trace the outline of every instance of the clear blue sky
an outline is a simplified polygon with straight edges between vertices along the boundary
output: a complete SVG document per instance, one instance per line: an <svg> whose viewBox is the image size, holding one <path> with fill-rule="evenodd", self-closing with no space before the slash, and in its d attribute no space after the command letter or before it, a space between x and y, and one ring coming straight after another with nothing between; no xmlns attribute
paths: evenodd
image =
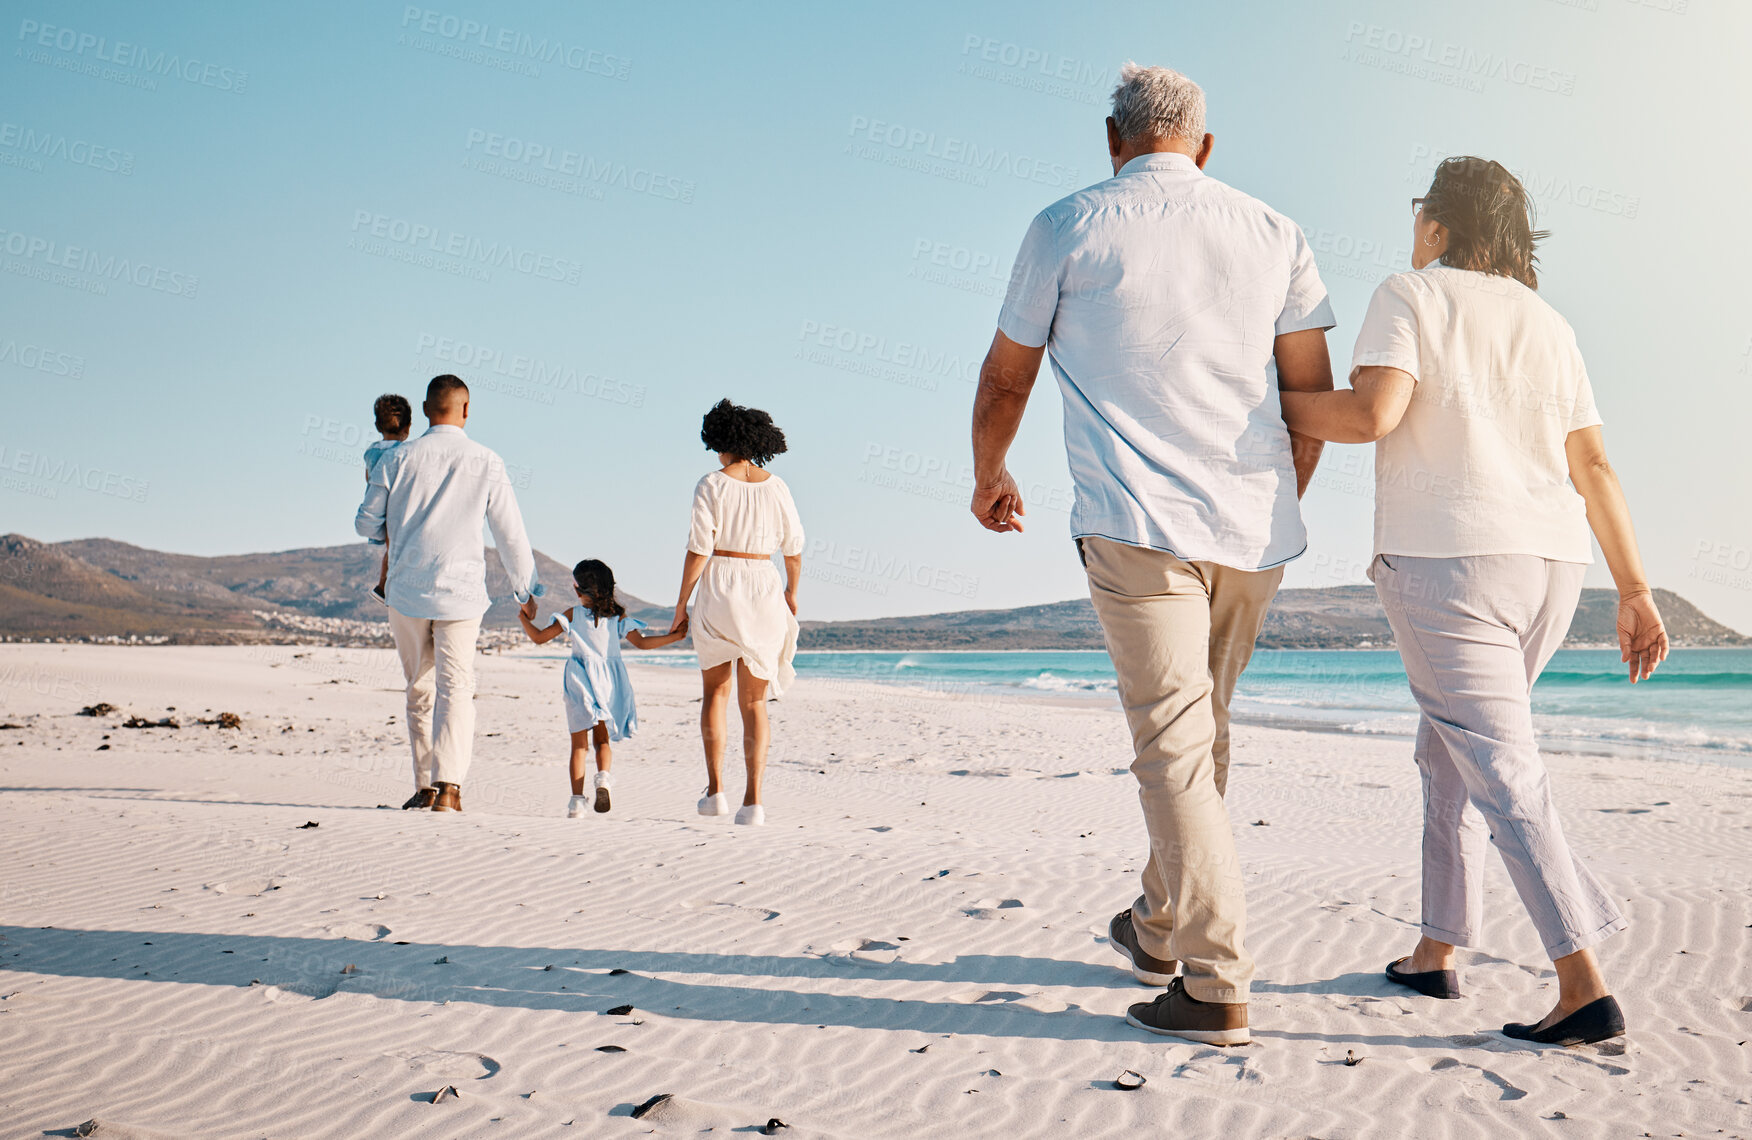
<svg viewBox="0 0 1752 1140"><path fill-rule="evenodd" d="M666 602L682 559L689 490L710 460L696 440L700 414L722 394L770 409L793 441L780 460L812 536L804 616L836 618L1050 602L1085 592L1070 542L1058 392L1043 375L1011 465L1035 499L1025 537L981 532L965 513L971 379L993 329L1008 262L1036 210L1107 173L1101 122L1117 65L1127 58L1179 67L1205 86L1217 148L1209 172L1279 207L1311 233L1341 323L1329 341L1342 368L1373 284L1407 263L1409 204L1443 154L1482 153L1524 174L1554 235L1542 251L1544 293L1577 327L1655 581L1686 593L1719 619L1752 630L1752 523L1745 433L1752 306L1743 253L1752 7L1720 0L1487 0L1481 3L771 4L440 3L9 5L0 64L0 528L47 540L100 536L209 555L349 542L373 397L455 370L474 386L472 432L511 463L534 543L562 561L602 556L635 593ZM1369 448L1334 448L1305 508L1314 543L1286 584L1359 583L1370 534Z"/></svg>

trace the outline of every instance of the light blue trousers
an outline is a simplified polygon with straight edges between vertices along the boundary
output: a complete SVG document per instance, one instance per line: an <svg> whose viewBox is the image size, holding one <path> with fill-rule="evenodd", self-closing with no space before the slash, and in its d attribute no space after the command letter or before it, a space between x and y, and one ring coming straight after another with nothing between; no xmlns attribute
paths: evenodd
<svg viewBox="0 0 1752 1140"><path fill-rule="evenodd" d="M1376 557L1370 569L1422 715L1415 750L1424 788L1422 931L1433 939L1461 946L1475 945L1482 917L1482 874L1487 839L1496 846L1550 957L1554 960L1594 945L1627 925L1617 906L1566 843L1534 734L1530 696L1533 683L1565 637L1578 602L1585 566L1527 555L1427 558L1386 554Z"/></svg>

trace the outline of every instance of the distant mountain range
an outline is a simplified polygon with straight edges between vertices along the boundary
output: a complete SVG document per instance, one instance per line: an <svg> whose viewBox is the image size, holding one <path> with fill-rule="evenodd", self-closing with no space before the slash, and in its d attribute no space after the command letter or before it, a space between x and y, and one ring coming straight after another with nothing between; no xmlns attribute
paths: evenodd
<svg viewBox="0 0 1752 1140"><path fill-rule="evenodd" d="M191 643L281 641L376 644L386 640L385 609L365 592L376 581L381 549L364 543L250 555L199 557L154 551L103 538L46 544L18 535L0 536L0 636L13 639L146 640ZM802 623L801 647L808 649L914 651L936 649L1102 649L1102 636L1087 598L1044 605L865 620ZM1260 648L1343 648L1391 646L1391 633L1371 586L1281 590L1272 607L1259 642ZM1733 646L1752 644L1752 639L1708 618L1678 594L1657 589L1657 601L1676 645ZM1609 589L1585 590L1567 644L1615 644L1616 595ZM496 553L488 549L489 628L516 627L515 609ZM569 599L569 568L536 551L540 576L551 588L550 603ZM629 613L667 629L671 609L622 593Z"/></svg>
<svg viewBox="0 0 1752 1140"><path fill-rule="evenodd" d="M382 548L363 543L260 554L208 557L163 553L103 538L46 544L18 535L0 536L0 636L19 638L169 638L176 642L255 641L275 631L318 637L326 632L341 641L380 638L384 631L353 628L386 622L384 607L366 593L378 577ZM487 547L488 591L494 602L484 621L489 626L516 626L509 585L495 552ZM569 599L570 569L538 551L535 555L540 577L557 599ZM633 614L667 625L671 610L622 593L622 601Z"/></svg>
<svg viewBox="0 0 1752 1140"><path fill-rule="evenodd" d="M905 650L954 649L996 651L1027 649L1080 650L1105 648L1091 603L1086 598L1007 610L970 611L862 621L803 622L801 644L810 649ZM1261 649L1286 648L1319 649L1391 647L1393 635L1371 585L1282 589L1273 602L1257 644ZM1671 639L1681 647L1752 645L1752 639L1706 617L1692 603L1669 590L1656 589L1655 596ZM1565 645L1616 645L1617 594L1609 588L1585 589Z"/></svg>

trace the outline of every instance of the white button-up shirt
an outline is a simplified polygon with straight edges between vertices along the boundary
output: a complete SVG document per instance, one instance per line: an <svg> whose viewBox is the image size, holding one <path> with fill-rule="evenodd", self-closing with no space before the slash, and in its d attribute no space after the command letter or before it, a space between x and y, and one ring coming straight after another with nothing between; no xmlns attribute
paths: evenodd
<svg viewBox="0 0 1752 1140"><path fill-rule="evenodd" d="M491 605L485 582L483 521L490 532L518 603L543 593L514 493L500 457L453 425L433 425L427 432L386 454L372 472L354 522L357 533L368 539L389 542L389 563L386 596L390 606L407 617L430 620L478 619Z"/></svg>
<svg viewBox="0 0 1752 1140"><path fill-rule="evenodd" d="M1244 570L1273 568L1306 550L1288 432L1282 419L1273 351L1275 335L1336 325L1308 243L1298 225L1255 199L1203 174L1189 156L1166 151L1138 156L1109 179L1052 204L1035 218L1020 248L998 328L1019 345L1046 345L1065 400L1064 433L1077 498L1070 523L1075 537L1095 536Z"/></svg>

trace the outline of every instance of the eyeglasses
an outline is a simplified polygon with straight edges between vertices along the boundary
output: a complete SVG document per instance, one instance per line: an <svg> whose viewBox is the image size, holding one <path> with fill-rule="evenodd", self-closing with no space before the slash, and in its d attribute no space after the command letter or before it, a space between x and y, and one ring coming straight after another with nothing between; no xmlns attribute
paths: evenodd
<svg viewBox="0 0 1752 1140"><path fill-rule="evenodd" d="M1424 206L1430 199L1426 197L1417 197L1410 200L1411 202L1414 217L1421 211Z"/></svg>

